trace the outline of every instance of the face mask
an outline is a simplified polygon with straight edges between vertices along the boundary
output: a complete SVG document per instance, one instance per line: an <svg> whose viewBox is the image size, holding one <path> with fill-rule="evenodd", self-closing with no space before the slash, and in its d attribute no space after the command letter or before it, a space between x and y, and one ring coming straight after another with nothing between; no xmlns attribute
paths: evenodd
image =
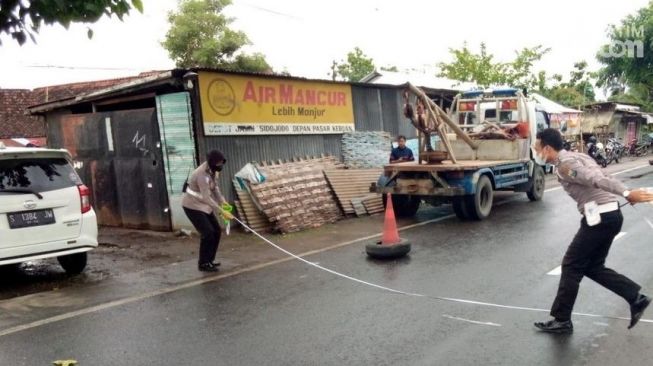
<svg viewBox="0 0 653 366"><path fill-rule="evenodd" d="M221 172L223 168L223 166L221 165L219 166L212 166L211 169L213 172Z"/></svg>

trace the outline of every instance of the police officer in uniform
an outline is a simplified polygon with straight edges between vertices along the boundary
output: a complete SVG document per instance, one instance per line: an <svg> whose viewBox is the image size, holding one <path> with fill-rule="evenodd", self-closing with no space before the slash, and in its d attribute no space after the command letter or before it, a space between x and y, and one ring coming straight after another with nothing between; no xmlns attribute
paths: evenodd
<svg viewBox="0 0 653 366"><path fill-rule="evenodd" d="M632 204L653 201L653 195L642 189L630 190L620 181L603 173L601 169L589 155L562 150L563 140L560 133L553 129L547 129L538 133L536 142L533 148L533 154L538 164L553 163L557 168L558 179L564 189L576 202L579 210L583 217L580 228L568 248L562 262L562 271L558 291L550 313L555 319L533 324L542 331L553 333L571 333L573 329L571 317L581 280L585 276L622 297L630 304L631 318L629 329L637 323L652 299L640 292L640 286L625 276L605 267L605 261L614 238L621 230L623 219L616 196L623 197Z"/></svg>
<svg viewBox="0 0 653 366"><path fill-rule="evenodd" d="M226 201L220 190L216 181L218 174L223 168L226 160L220 151L212 150L207 155L206 161L193 171L188 180L188 185L182 200L182 206L185 213L195 228L201 235L198 266L199 271L216 272L220 263L214 262L221 237L221 230L213 211L218 211L227 220L233 219L231 213L224 211L221 206Z"/></svg>

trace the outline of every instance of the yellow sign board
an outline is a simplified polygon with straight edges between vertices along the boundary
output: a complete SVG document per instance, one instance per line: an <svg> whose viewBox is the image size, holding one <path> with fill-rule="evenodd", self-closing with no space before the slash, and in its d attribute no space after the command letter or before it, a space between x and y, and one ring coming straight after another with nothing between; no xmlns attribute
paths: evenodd
<svg viewBox="0 0 653 366"><path fill-rule="evenodd" d="M199 77L200 96L205 135L244 135L339 134L354 131L354 122L351 85L279 78L228 74L200 71Z"/></svg>

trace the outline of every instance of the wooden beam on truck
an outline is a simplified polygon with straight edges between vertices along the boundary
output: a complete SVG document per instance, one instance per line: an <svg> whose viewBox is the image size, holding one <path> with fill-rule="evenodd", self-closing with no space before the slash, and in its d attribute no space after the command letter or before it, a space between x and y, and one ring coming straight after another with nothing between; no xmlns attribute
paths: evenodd
<svg viewBox="0 0 653 366"><path fill-rule="evenodd" d="M456 163L457 161L452 147L448 138L443 130L442 123L438 119L431 105L427 103L426 105L428 113L427 112L428 118L432 119L436 127L439 136L440 136L441 140L445 147L449 155L450 160Z"/></svg>
<svg viewBox="0 0 653 366"><path fill-rule="evenodd" d="M423 100L425 104L430 105L436 112L437 116L455 132L457 136L466 142L472 149L476 150L478 146L458 125L452 121L446 113L440 108L420 89L414 86L410 83L406 83L409 90ZM446 135L441 137L446 140Z"/></svg>

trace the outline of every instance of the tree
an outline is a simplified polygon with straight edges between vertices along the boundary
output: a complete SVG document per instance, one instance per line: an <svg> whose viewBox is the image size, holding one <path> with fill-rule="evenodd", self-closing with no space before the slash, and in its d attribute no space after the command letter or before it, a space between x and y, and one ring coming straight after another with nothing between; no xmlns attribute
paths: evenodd
<svg viewBox="0 0 653 366"><path fill-rule="evenodd" d="M587 70L588 65L586 61L580 61L573 64L574 67L570 73L568 82L563 82L563 75L556 74L544 83L540 83L538 92L547 97L559 103L573 108L577 108L588 103L595 101L595 93L593 81L596 79L596 74ZM540 75L546 75L542 71ZM550 87L549 82L552 84Z"/></svg>
<svg viewBox="0 0 653 366"><path fill-rule="evenodd" d="M438 76L445 77L464 82L473 82L484 88L494 85L508 85L516 87L536 87L540 81L538 75L534 75L531 70L535 62L539 61L550 49L544 48L540 45L530 48L524 48L516 53L515 59L509 62L503 62L495 61L493 55L487 51L485 43L480 43L480 51L476 53L468 48L466 42L461 49L449 49L450 53L453 57L453 61L449 63L442 62L437 65L441 70Z"/></svg>
<svg viewBox="0 0 653 366"><path fill-rule="evenodd" d="M347 54L347 62L341 61L341 63L335 63L332 67L332 76L335 81L336 76L340 76L344 80L356 82L360 80L375 70L373 59L365 55L359 47L355 47L354 50Z"/></svg>
<svg viewBox="0 0 653 366"><path fill-rule="evenodd" d="M219 68L229 70L233 70L257 72L269 72L271 68L265 59L264 55L257 53L250 55L240 52L243 46L251 44L244 32L231 30L229 26L233 19L226 17L222 12L225 7L231 4L231 0L181 0L179 12L171 12L168 17L171 26L162 45L168 51L171 58L176 62L177 66L183 68L198 67Z"/></svg>
<svg viewBox="0 0 653 366"><path fill-rule="evenodd" d="M141 12L143 11L142 0L80 0L72 1L50 0L31 1L21 0L0 0L0 34L4 33L10 35L21 45L25 43L28 37L34 42L42 24L50 25L58 23L68 28L71 23L94 23L105 15L109 16L116 15L120 20L134 8ZM89 38L92 37L93 32L89 27L88 34Z"/></svg>
<svg viewBox="0 0 653 366"><path fill-rule="evenodd" d="M399 72L399 68L398 70L397 66L391 65L393 66L388 65L390 66L384 66L380 67L381 72L382 71L395 72Z"/></svg>
<svg viewBox="0 0 653 366"><path fill-rule="evenodd" d="M598 72L598 84L608 91L611 95L610 100L642 104L645 109L650 111L653 106L653 58L652 48L653 44L653 0L648 5L622 20L620 24L611 26L607 32L609 43L601 47L596 57L604 66Z"/></svg>
<svg viewBox="0 0 653 366"><path fill-rule="evenodd" d="M608 98L608 100L616 102L629 103L637 104L642 106L641 109L646 112L653 112L653 99L651 95L650 87L642 84L634 84L626 90L622 90L615 93Z"/></svg>

